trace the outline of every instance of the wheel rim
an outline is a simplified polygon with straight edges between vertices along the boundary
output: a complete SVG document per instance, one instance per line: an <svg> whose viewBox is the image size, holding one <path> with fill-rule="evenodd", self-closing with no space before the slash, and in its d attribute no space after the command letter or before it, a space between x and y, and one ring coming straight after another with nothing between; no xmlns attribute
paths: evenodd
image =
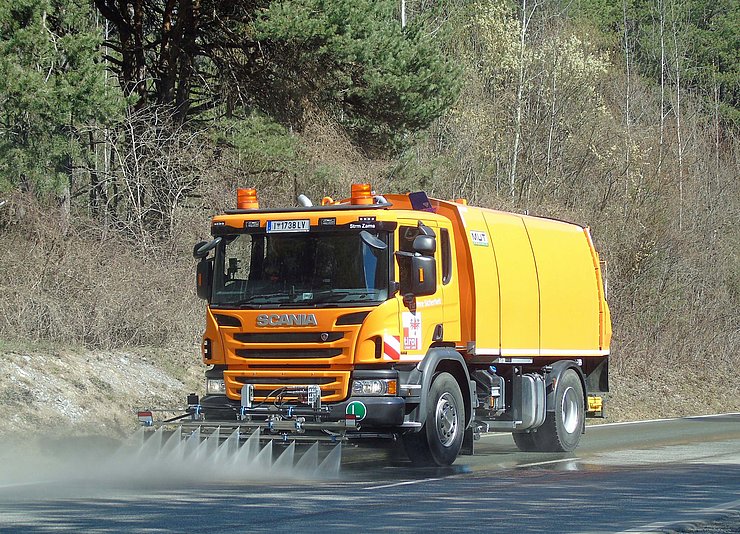
<svg viewBox="0 0 740 534"><path fill-rule="evenodd" d="M437 403L435 416L437 433L441 444L446 447L450 446L455 440L458 430L457 410L454 399L450 393L444 392L440 397Z"/></svg>
<svg viewBox="0 0 740 534"><path fill-rule="evenodd" d="M579 410L579 399L574 388L568 387L564 393L562 398L561 409L561 420L565 431L569 434L573 434L577 429L580 423Z"/></svg>

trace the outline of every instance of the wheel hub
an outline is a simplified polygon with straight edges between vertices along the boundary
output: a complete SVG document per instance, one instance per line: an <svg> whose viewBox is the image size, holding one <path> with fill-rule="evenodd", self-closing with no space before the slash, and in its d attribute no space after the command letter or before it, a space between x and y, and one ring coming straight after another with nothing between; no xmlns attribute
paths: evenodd
<svg viewBox="0 0 740 534"><path fill-rule="evenodd" d="M579 400L575 390L571 387L568 387L564 393L561 406L561 420L565 431L569 434L573 434L577 429L579 422L579 409L578 404Z"/></svg>
<svg viewBox="0 0 740 534"><path fill-rule="evenodd" d="M440 397L437 403L435 415L436 427L440 442L443 446L448 447L454 442L458 431L458 420L457 409L455 405L453 397L449 392L445 392Z"/></svg>

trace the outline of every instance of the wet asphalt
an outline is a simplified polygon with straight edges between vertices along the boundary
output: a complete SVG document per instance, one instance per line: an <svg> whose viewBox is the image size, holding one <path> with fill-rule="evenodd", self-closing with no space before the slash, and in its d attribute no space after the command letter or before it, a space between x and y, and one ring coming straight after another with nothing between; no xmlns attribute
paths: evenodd
<svg viewBox="0 0 740 534"><path fill-rule="evenodd" d="M266 473L241 481L197 476L199 465L188 465L192 477L170 477L148 464L142 472L131 467L117 475L98 467L97 452L76 445L64 454L41 448L41 456L18 453L0 455L0 532L12 532L320 532L375 531L414 532L475 531L484 532L685 532L740 533L740 414L588 427L579 448L571 454L519 453L509 434L491 434L476 442L475 456L460 456L452 467L444 469L413 469L396 445L384 449L344 447L340 473L322 478L284 475L278 480Z"/></svg>

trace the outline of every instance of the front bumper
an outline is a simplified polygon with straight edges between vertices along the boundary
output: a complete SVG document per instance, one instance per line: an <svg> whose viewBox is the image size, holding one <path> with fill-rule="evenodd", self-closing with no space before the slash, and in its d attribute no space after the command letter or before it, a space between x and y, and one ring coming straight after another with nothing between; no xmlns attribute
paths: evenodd
<svg viewBox="0 0 740 534"><path fill-rule="evenodd" d="M309 407L297 405L291 408L291 414L314 416L322 421L333 422L344 420L348 414L355 415L358 426L364 430L384 430L403 427L406 411L406 400L402 397L359 396L350 398L342 402L323 405L324 411L316 415ZM200 400L203 414L207 421L238 421L241 406L239 401L232 400L222 395L207 395ZM256 414L255 419L261 416ZM264 403L268 406L272 403Z"/></svg>

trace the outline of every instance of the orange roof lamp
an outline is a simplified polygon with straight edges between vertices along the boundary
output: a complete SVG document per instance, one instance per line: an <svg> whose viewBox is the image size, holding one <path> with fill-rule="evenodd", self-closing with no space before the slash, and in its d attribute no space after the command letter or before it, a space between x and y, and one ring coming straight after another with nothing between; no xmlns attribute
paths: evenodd
<svg viewBox="0 0 740 534"><path fill-rule="evenodd" d="M256 189L252 188L237 188L237 209L259 209L259 206Z"/></svg>
<svg viewBox="0 0 740 534"><path fill-rule="evenodd" d="M352 184L351 189L351 204L358 205L370 205L374 203L372 190L370 184Z"/></svg>

